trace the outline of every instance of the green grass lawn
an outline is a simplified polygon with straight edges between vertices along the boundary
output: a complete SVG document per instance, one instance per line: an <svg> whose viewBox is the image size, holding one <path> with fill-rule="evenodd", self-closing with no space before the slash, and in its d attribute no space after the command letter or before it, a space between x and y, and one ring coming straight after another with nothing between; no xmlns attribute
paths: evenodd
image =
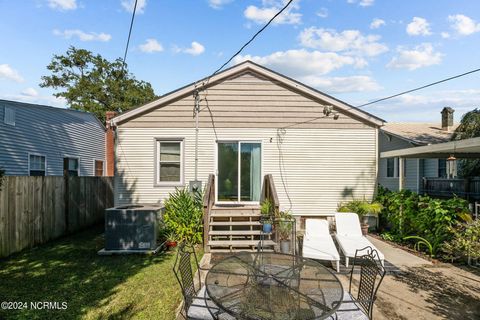
<svg viewBox="0 0 480 320"><path fill-rule="evenodd" d="M172 271L175 256L173 252L151 256L130 255L126 256L98 256L97 251L103 247L102 228L96 227L91 230L20 253L0 261L0 301L35 302L40 301L67 302L67 310L33 310L29 307L23 310L0 310L0 319L128 319L132 318L145 319L175 319L175 311L181 300L180 289Z"/></svg>

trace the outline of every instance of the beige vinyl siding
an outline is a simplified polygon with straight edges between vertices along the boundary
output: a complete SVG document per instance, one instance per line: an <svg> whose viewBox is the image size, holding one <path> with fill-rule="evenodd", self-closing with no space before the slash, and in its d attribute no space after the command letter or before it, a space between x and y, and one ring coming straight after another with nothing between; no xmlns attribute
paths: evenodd
<svg viewBox="0 0 480 320"><path fill-rule="evenodd" d="M359 120L336 110L340 117L335 121L332 116L323 118L323 109L327 102L315 100L284 87L277 81L266 79L251 73L246 73L217 84L201 93L201 111L199 115L199 123L201 128L212 128L212 117L217 128L247 128L253 126L259 128L275 128L294 125L298 128L370 128ZM194 96L190 94L176 101L139 116L121 125L122 127L157 128L193 128L196 122L192 121L194 102ZM212 114L208 113L207 102Z"/></svg>
<svg viewBox="0 0 480 320"><path fill-rule="evenodd" d="M377 157L375 128L341 129L287 129L281 147L284 163L284 180L287 187L283 186L280 170L277 130L273 128L217 128L218 140L251 140L262 141L262 174L273 174L282 209L290 209L287 193L292 201L292 212L297 215L324 215L333 214L339 202L353 198L369 198L373 195L376 182L376 161ZM154 187L154 138L184 138L184 164L185 184L194 179L194 164L195 132L194 128L130 128L122 126L117 129L118 140L116 150L116 205L134 202L150 203L163 201L175 187ZM215 151L216 145L213 130L209 128L202 128L199 134L199 178L205 184L209 173L215 173Z"/></svg>

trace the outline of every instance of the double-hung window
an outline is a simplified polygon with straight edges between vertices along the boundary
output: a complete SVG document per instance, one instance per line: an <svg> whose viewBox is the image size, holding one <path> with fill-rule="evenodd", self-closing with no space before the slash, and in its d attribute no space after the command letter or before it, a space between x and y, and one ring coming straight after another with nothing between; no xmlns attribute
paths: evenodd
<svg viewBox="0 0 480 320"><path fill-rule="evenodd" d="M79 160L78 158L74 158L66 157L68 158L64 158L64 175L71 176L79 176Z"/></svg>
<svg viewBox="0 0 480 320"><path fill-rule="evenodd" d="M29 175L32 176L45 176L46 174L46 157L41 155L37 155L31 154L29 156Z"/></svg>
<svg viewBox="0 0 480 320"><path fill-rule="evenodd" d="M183 183L183 140L156 140L157 157L156 180L157 184L172 184L174 185Z"/></svg>
<svg viewBox="0 0 480 320"><path fill-rule="evenodd" d="M388 158L386 159L387 163L387 177L395 177L395 158Z"/></svg>

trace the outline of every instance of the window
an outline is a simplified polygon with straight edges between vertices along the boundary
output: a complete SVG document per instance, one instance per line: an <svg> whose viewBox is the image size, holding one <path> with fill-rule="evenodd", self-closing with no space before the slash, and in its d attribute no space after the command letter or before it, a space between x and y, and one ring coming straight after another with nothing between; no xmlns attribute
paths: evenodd
<svg viewBox="0 0 480 320"><path fill-rule="evenodd" d="M387 158L387 177L395 177L395 162L396 158Z"/></svg>
<svg viewBox="0 0 480 320"><path fill-rule="evenodd" d="M157 174L157 183L182 183L182 175L183 171L182 164L182 141L157 141L157 159L158 163Z"/></svg>
<svg viewBox="0 0 480 320"><path fill-rule="evenodd" d="M447 163L446 159L438 159L438 177L442 178L446 178L447 176Z"/></svg>
<svg viewBox="0 0 480 320"><path fill-rule="evenodd" d="M100 160L95 160L95 176L102 176L104 175L103 171L104 167L104 162Z"/></svg>
<svg viewBox="0 0 480 320"><path fill-rule="evenodd" d="M4 108L4 123L10 125L15 126L15 111L13 108L5 107Z"/></svg>
<svg viewBox="0 0 480 320"><path fill-rule="evenodd" d="M64 158L64 175L69 176L79 176L79 159L77 158Z"/></svg>
<svg viewBox="0 0 480 320"><path fill-rule="evenodd" d="M45 156L29 154L29 175L32 176L45 176L46 174L46 158Z"/></svg>

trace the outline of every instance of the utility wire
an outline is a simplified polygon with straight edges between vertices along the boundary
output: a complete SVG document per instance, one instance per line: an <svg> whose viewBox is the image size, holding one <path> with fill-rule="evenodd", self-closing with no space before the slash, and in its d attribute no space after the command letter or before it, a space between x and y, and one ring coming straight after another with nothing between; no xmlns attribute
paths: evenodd
<svg viewBox="0 0 480 320"><path fill-rule="evenodd" d="M425 85L396 94L386 97L369 102L358 106L356 106L356 108L360 108L377 103L383 101L391 99L405 94L420 90L429 87L445 82L458 78L474 73L480 71L480 68L473 70L457 75L444 79Z"/></svg>
<svg viewBox="0 0 480 320"><path fill-rule="evenodd" d="M138 0L135 0L134 7L130 24L128 36L124 53L123 62L123 70L126 63L126 59L129 46L133 25L135 16L137 5Z"/></svg>

